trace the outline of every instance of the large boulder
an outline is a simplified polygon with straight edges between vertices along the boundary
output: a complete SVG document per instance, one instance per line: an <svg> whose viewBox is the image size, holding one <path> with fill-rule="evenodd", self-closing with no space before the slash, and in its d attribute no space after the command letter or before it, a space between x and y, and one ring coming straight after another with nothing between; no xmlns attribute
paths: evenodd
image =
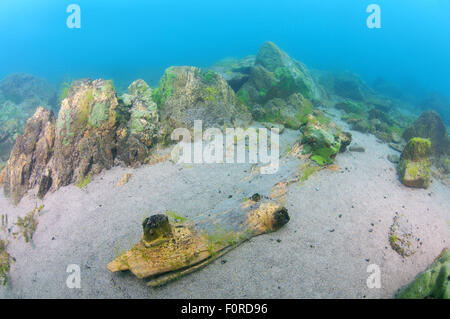
<svg viewBox="0 0 450 319"><path fill-rule="evenodd" d="M145 162L156 140L158 132L158 118L156 106L152 99L152 91L144 81L138 80L130 85L128 94L124 94L120 104L111 81L86 79L73 82L66 98L62 102L56 122L51 112L41 108L28 120L24 135L18 137L5 170L0 173L0 179L4 180L4 191L16 204L29 189L39 185L37 195L41 198L50 190L73 183L85 185L91 176L111 167L121 161L128 165L137 165Z"/></svg>
<svg viewBox="0 0 450 319"><path fill-rule="evenodd" d="M446 128L441 118L437 112L433 111L427 111L422 113L418 119L408 128L404 131L403 136L406 141L414 137L418 137L430 139L431 143L431 152L433 156L450 155L450 140L447 134Z"/></svg>
<svg viewBox="0 0 450 319"><path fill-rule="evenodd" d="M260 104L264 104L268 101L274 98L287 98L294 93L300 93L306 98L314 100L320 99L321 95L320 91L313 78L306 66L290 57L288 54L271 42L265 42L260 48L256 57L255 64L250 74L249 79L242 87L239 91L238 95L242 101L250 106Z"/></svg>
<svg viewBox="0 0 450 319"><path fill-rule="evenodd" d="M223 78L212 70L205 71L195 67L184 66L182 67L171 67L166 70L164 75L161 79L158 88L153 94L160 110L161 121L163 134L165 137L170 136L173 129L186 127L190 129L193 128L195 120L203 120L203 127L219 127L235 125L247 125L251 120L251 116L246 107L237 98L233 90Z"/></svg>
<svg viewBox="0 0 450 319"><path fill-rule="evenodd" d="M54 146L55 136L55 120L52 112L41 107L40 106L35 113L27 122L24 134L19 136L16 143L11 152L10 158L6 167L4 179L4 191L7 196L10 196L14 203L18 203L22 197L29 189L39 185L39 189L45 189L48 185L50 173L47 169L47 165L51 159Z"/></svg>
<svg viewBox="0 0 450 319"><path fill-rule="evenodd" d="M253 116L257 119L273 123L279 123L291 129L299 129L301 125L305 123L305 116L312 114L314 107L310 100L306 99L299 93L295 93L286 99L275 98L268 101L260 111L256 106L252 108Z"/></svg>
<svg viewBox="0 0 450 319"><path fill-rule="evenodd" d="M430 168L431 164L430 160L431 148L431 144L430 140L416 137L409 140L404 149L401 156L400 162L398 166L398 171L400 180L405 186L420 188L428 188L431 178Z"/></svg>
<svg viewBox="0 0 450 319"><path fill-rule="evenodd" d="M87 80L79 80L72 84L67 98L63 100L56 124L56 135L54 157L54 187L59 187L73 183L77 183L90 174L97 174L103 169L110 169L113 165L116 152L116 127L118 102L115 90L111 81L97 80L93 81Z"/></svg>
<svg viewBox="0 0 450 319"><path fill-rule="evenodd" d="M159 132L159 120L156 103L152 100L152 89L142 80L136 80L128 87L128 93L123 95L121 99L122 104L121 107L123 116L126 121L120 121L127 124L118 129L118 159L122 161L127 165L136 166L144 163L150 154L150 150L157 140Z"/></svg>

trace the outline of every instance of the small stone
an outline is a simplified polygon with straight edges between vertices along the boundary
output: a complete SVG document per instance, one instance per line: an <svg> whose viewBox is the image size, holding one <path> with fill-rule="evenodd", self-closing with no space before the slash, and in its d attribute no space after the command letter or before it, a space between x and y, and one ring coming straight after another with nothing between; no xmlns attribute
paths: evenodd
<svg viewBox="0 0 450 319"><path fill-rule="evenodd" d="M365 152L365 148L361 146L357 145L354 145L349 147L349 151L354 152Z"/></svg>

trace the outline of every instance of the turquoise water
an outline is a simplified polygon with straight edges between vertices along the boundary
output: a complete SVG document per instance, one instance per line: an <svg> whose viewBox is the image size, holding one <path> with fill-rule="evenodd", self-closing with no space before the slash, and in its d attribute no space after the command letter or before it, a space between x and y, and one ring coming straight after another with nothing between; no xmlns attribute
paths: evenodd
<svg viewBox="0 0 450 319"><path fill-rule="evenodd" d="M208 66L225 57L240 57L256 53L260 45L267 40L273 41L295 58L304 62L311 68L343 70L350 70L361 75L369 82L381 77L416 94L434 91L450 96L450 0L370 0L326 0L228 1L132 0L123 1L89 0L1 0L0 5L0 78L14 72L26 72L43 77L56 84L69 79L88 77L114 78L115 82L127 84L138 77L156 85L165 68L172 65ZM381 9L381 29L370 29L366 27L367 5L377 3ZM66 25L67 5L77 3L81 9L81 29L69 29Z"/></svg>

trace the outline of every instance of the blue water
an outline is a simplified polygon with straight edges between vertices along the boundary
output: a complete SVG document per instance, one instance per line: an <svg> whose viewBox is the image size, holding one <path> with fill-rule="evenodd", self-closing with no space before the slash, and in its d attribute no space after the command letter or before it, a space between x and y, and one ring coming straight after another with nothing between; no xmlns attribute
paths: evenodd
<svg viewBox="0 0 450 319"><path fill-rule="evenodd" d="M450 0L291 0L238 0L107 0L0 0L0 78L14 72L28 72L45 78L53 83L82 77L111 78L120 83L127 83L137 78L143 78L155 86L166 67L173 65L187 65L208 66L225 57L239 57L256 53L260 44L267 40L273 41L295 58L304 62L311 68L342 70L350 70L361 75L368 81L381 77L415 93L435 90L450 97ZM81 6L81 29L68 29L66 8L71 2ZM371 2L381 6L381 29L368 29L366 8Z"/></svg>

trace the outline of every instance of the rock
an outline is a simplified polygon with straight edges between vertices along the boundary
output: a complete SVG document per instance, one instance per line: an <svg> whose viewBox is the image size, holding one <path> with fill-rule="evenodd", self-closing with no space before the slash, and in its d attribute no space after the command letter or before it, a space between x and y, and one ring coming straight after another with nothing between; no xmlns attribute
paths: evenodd
<svg viewBox="0 0 450 319"><path fill-rule="evenodd" d="M349 147L349 151L354 152L365 152L365 148L361 146L357 145L353 145Z"/></svg>
<svg viewBox="0 0 450 319"><path fill-rule="evenodd" d="M122 186L123 186L128 183L129 179L131 178L132 174L128 173L127 173L118 181L119 182L115 185L119 187Z"/></svg>
<svg viewBox="0 0 450 319"><path fill-rule="evenodd" d="M404 148L405 147L400 144L392 143L390 143L388 144L390 148L401 153L403 150Z"/></svg>
<svg viewBox="0 0 450 319"><path fill-rule="evenodd" d="M335 108L345 111L346 113L359 115L363 115L367 113L367 109L364 104L357 102L346 100L347 101L340 102L336 104L335 103Z"/></svg>
<svg viewBox="0 0 450 319"><path fill-rule="evenodd" d="M331 94L355 101L360 101L367 100L370 96L374 94L373 90L357 75L349 72L337 73L329 72L325 72L316 72L319 83Z"/></svg>
<svg viewBox="0 0 450 319"><path fill-rule="evenodd" d="M28 74L13 74L0 81L0 161L5 161L9 158L10 152L18 136L23 134L27 119L33 115L38 107L42 106L48 109L56 109L56 95L55 91L47 82L43 80Z"/></svg>
<svg viewBox="0 0 450 319"><path fill-rule="evenodd" d="M24 135L19 137L14 147L6 169L4 187L5 194L11 197L16 204L28 190L38 185L37 197L43 198L47 192L72 183L83 185L87 178L113 166L117 160L133 165L145 158L154 142L158 124L155 106L151 99L151 89L142 81L137 81L130 86L129 94L125 98L126 102L119 105L115 90L111 81L97 80L80 80L73 83L66 98L62 102L61 108L56 122L51 111L39 108L33 117L28 120ZM143 149L136 152L135 144ZM139 120L139 125L132 123Z"/></svg>
<svg viewBox="0 0 450 319"><path fill-rule="evenodd" d="M221 76L211 70L205 71L195 67L170 67L166 71L153 95L160 109L163 134L166 138L171 134L173 129L178 128L193 128L194 120L203 120L203 128L215 127L247 125L251 120L251 116L246 107L238 99L233 90Z"/></svg>
<svg viewBox="0 0 450 319"><path fill-rule="evenodd" d="M312 120L310 120L307 124L303 133L302 144L304 144L303 152L304 154L311 153L311 159L315 162L320 165L327 165L333 163L335 158L341 147L341 142L337 134L334 134L325 127L316 121Z"/></svg>
<svg viewBox="0 0 450 319"><path fill-rule="evenodd" d="M450 253L448 248L444 248L440 255L435 260L433 264L426 270L418 275L413 282L398 291L395 297L398 299L449 299L450 294L449 287L450 265Z"/></svg>
<svg viewBox="0 0 450 319"><path fill-rule="evenodd" d="M305 123L305 116L312 114L313 110L313 105L309 100L304 98L301 94L295 93L290 96L286 99L276 98L269 100L264 106L264 120L273 123L278 123L292 129L299 129L301 125Z"/></svg>
<svg viewBox="0 0 450 319"><path fill-rule="evenodd" d="M222 60L212 66L210 69L215 72L222 76L222 77L233 89L236 92L247 82L252 69L255 63L255 56L248 56L241 59L236 59L230 58Z"/></svg>
<svg viewBox="0 0 450 319"><path fill-rule="evenodd" d="M156 143L159 133L159 120L156 103L152 100L152 89L142 80L136 80L128 87L128 94L122 95L123 107L123 115L127 121L127 125L119 128L117 133L118 139L118 159L122 161L127 165L135 167L145 162L150 154L152 146Z"/></svg>
<svg viewBox="0 0 450 319"><path fill-rule="evenodd" d="M430 168L431 164L429 158L431 150L431 142L427 139L417 138L410 139L402 153L398 167L398 171L401 182L406 186L420 188L426 188L429 186L431 178Z"/></svg>
<svg viewBox="0 0 450 319"><path fill-rule="evenodd" d="M445 155L450 155L450 140L447 134L446 128L442 121L441 117L434 111L425 111L412 125L412 126L406 129L403 134L403 138L407 141L413 137L417 137L428 138L431 142L431 152L434 156Z"/></svg>
<svg viewBox="0 0 450 319"><path fill-rule="evenodd" d="M12 150L10 158L6 167L4 185L4 191L6 195L11 197L13 202L17 204L28 189L32 188L37 185L41 188L46 188L48 183L46 167L52 158L52 153L55 141L55 120L52 112L40 107L35 113L27 122L24 134L18 137L17 141Z"/></svg>
<svg viewBox="0 0 450 319"><path fill-rule="evenodd" d="M388 153L387 158L390 162L396 164L397 162L398 164L400 160L400 156L395 154L389 154Z"/></svg>
<svg viewBox="0 0 450 319"><path fill-rule="evenodd" d="M239 90L238 95L244 103L251 106L257 104L264 104L268 101L275 98L285 99L294 93L299 93L307 99L320 99L321 93L312 76L306 66L290 57L287 53L283 51L271 42L265 42L260 48L256 57L255 66L253 67L248 80Z"/></svg>
<svg viewBox="0 0 450 319"><path fill-rule="evenodd" d="M391 246L397 253L403 257L407 257L413 255L417 250L417 246L418 240L413 233L414 228L410 221L403 215L396 214L394 217L393 223L390 228L389 237L389 241Z"/></svg>
<svg viewBox="0 0 450 319"><path fill-rule="evenodd" d="M341 146L339 151L341 152L345 152L347 148L347 146L351 144L352 140L352 134L348 132L341 132L339 135L340 140L341 142Z"/></svg>
<svg viewBox="0 0 450 319"><path fill-rule="evenodd" d="M116 144L117 109L118 103L116 93L111 81L99 80L92 81L88 80L80 80L73 83L68 95L62 102L56 125L56 133L53 169L54 176L53 181L54 187L58 188L73 183L78 183L88 175L97 174L103 170L111 168L114 164L114 157L117 151Z"/></svg>
<svg viewBox="0 0 450 319"><path fill-rule="evenodd" d="M392 132L391 137L392 142L395 143L401 143L402 141L402 137L400 136L401 135L395 132Z"/></svg>
<svg viewBox="0 0 450 319"><path fill-rule="evenodd" d="M273 128L277 128L279 132L279 134L283 134L281 133L283 132L285 128L284 125L280 124L272 123L264 123L265 128L267 128L269 130Z"/></svg>

